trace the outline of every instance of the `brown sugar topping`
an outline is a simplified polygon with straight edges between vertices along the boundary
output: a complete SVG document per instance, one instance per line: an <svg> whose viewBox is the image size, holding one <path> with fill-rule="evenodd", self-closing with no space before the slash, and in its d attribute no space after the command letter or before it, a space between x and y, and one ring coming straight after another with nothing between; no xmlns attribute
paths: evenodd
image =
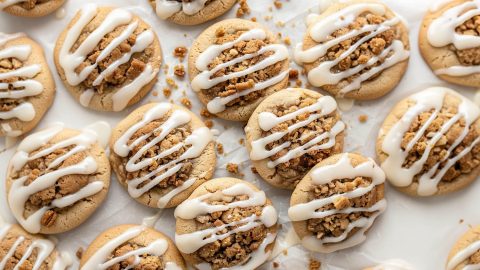
<svg viewBox="0 0 480 270"><path fill-rule="evenodd" d="M470 66L475 65L480 65L480 48L472 48L460 50L455 48L456 47L450 44L450 49L456 53L458 59L462 65ZM474 16L459 26L455 29L456 33L464 35L475 36L480 36L480 16Z"/></svg>

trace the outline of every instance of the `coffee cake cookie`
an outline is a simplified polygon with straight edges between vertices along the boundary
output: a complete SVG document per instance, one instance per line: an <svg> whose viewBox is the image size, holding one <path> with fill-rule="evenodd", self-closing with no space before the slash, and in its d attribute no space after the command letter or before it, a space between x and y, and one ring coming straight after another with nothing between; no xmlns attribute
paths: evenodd
<svg viewBox="0 0 480 270"><path fill-rule="evenodd" d="M214 172L216 160L213 137L210 131L198 117L188 110L182 107L168 103L150 103L139 108L119 123L113 132L110 142L110 160L113 168L121 185L128 190L129 194L139 202L145 205L156 208L167 208L176 206L183 201L202 183L211 178Z"/></svg>
<svg viewBox="0 0 480 270"><path fill-rule="evenodd" d="M163 234L149 227L137 225L121 225L109 229L102 233L93 241L82 255L80 266L80 270L89 270L112 269L118 270L129 269L137 269L154 270L158 269L173 270L187 270L184 261L172 240Z"/></svg>
<svg viewBox="0 0 480 270"><path fill-rule="evenodd" d="M190 197L175 209L176 225L175 243L186 260L198 269L255 269L266 261L270 255L275 242L277 231L277 212L263 191L243 180L232 178L218 178L204 183L195 190Z"/></svg>
<svg viewBox="0 0 480 270"><path fill-rule="evenodd" d="M19 145L17 151L11 159L8 169L6 185L8 203L13 214L22 227L30 233L54 234L69 231L82 223L100 206L107 194L110 182L110 167L103 148L108 138L110 128L107 123L99 122L80 131L64 128L63 124L56 123L45 129L26 137Z"/></svg>
<svg viewBox="0 0 480 270"><path fill-rule="evenodd" d="M475 0L454 0L437 4L430 9L425 16L422 23L419 34L419 45L422 56L430 67L438 77L449 82L462 85L480 88L480 2Z"/></svg>
<svg viewBox="0 0 480 270"><path fill-rule="evenodd" d="M329 96L324 96L314 91L297 88L283 90L271 95L260 104L251 116L245 129L247 142L246 146L253 165L261 176L269 183L279 188L294 189L296 185L310 169L322 160L334 154L342 152L343 146L345 125L340 118L335 100Z"/></svg>
<svg viewBox="0 0 480 270"><path fill-rule="evenodd" d="M309 16L307 33L302 43L297 46L295 53L296 62L303 65L308 74L308 80L311 85L321 88L336 96L362 100L374 99L383 96L393 89L400 81L407 68L409 55L409 47L408 30L400 18L386 6L378 1L364 0L352 0L333 4L321 14Z"/></svg>
<svg viewBox="0 0 480 270"><path fill-rule="evenodd" d="M159 18L183 25L195 25L200 24L218 17L229 11L238 0L149 0L151 6L155 9L156 13Z"/></svg>
<svg viewBox="0 0 480 270"><path fill-rule="evenodd" d="M386 201L384 197L384 187L385 175L381 168L372 160L356 154L345 153L336 155L322 161L317 165L299 182L292 195L288 212L289 218L293 221L293 226L304 247L312 251L324 253L329 253L355 246L365 241L367 232L373 224L375 220L386 208Z"/></svg>
<svg viewBox="0 0 480 270"><path fill-rule="evenodd" d="M9 34L0 33L0 136L16 137L32 130L39 122L54 100L55 94L55 83L47 63L42 49L39 44L32 40L23 33Z"/></svg>
<svg viewBox="0 0 480 270"><path fill-rule="evenodd" d="M215 24L203 32L196 40L191 48L188 60L188 69L192 88L197 94L201 102L206 105L209 112L221 118L236 121L247 121L251 114L262 100L269 95L285 87L288 83L289 63L289 54L287 48L283 45L276 43L276 36L260 24L250 21L238 19L230 19Z"/></svg>
<svg viewBox="0 0 480 270"><path fill-rule="evenodd" d="M159 41L150 26L137 16L126 10L120 8L98 7L93 4L87 4L76 15L70 24L61 34L57 40L54 53L57 70L66 87L71 93L83 106L102 111L120 111L129 106L136 103L150 91L157 80L157 76L161 63L161 50Z"/></svg>
<svg viewBox="0 0 480 270"><path fill-rule="evenodd" d="M377 154L388 180L401 191L413 195L426 196L437 195L452 192L467 186L476 179L480 172L480 110L472 101L449 89L440 87L432 87L417 93L399 102L385 120L380 130L377 142Z"/></svg>
<svg viewBox="0 0 480 270"><path fill-rule="evenodd" d="M471 229L462 236L453 247L448 256L448 259L445 270L457 270L478 269L480 266L480 226Z"/></svg>
<svg viewBox="0 0 480 270"><path fill-rule="evenodd" d="M64 4L65 0L0 0L0 10L2 10L13 15L25 17L39 17L47 15L53 12L59 8Z"/></svg>

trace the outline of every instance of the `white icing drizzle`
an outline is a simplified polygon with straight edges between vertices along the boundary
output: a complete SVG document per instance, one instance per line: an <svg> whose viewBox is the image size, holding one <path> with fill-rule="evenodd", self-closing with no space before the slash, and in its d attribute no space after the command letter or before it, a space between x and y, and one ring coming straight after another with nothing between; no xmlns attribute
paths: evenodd
<svg viewBox="0 0 480 270"><path fill-rule="evenodd" d="M471 101L451 90L446 88L436 87L424 90L409 97L411 100L415 101L415 105L411 106L398 122L392 127L385 137L382 146L382 151L388 155L386 159L381 165L393 185L401 187L409 186L417 175L419 186L417 191L418 195L425 196L430 196L437 192L439 183L447 171L460 159L467 154L480 142L480 138L476 138L471 144L453 157L450 156L454 149L464 140L468 133L471 125L477 120L480 115L480 109ZM443 124L439 131L430 136L423 154L420 158L408 168L402 166L411 150L423 135L431 123L435 120L443 105L446 94L452 95L460 99L461 103L456 114ZM443 158L424 174L418 175L421 171L435 145L450 129L453 125L463 118L465 121L465 126L461 133L447 151L447 155ZM431 111L433 110L432 114L407 145L405 150L402 150L401 145L404 134L408 131L412 123L422 113ZM441 163L445 163L443 167L439 168Z"/></svg>
<svg viewBox="0 0 480 270"><path fill-rule="evenodd" d="M65 73L66 80L70 85L75 86L84 81L93 71L98 65L102 61L107 57L138 28L139 23L130 12L122 9L115 9L109 13L105 19L80 45L75 51L71 52L72 48L84 29L88 23L96 17L97 13L97 6L94 4L87 4L81 11L81 16L76 22L68 31L63 44L60 50L59 61ZM125 108L133 96L134 96L146 85L153 80L158 71L149 64L147 64L145 69L131 82L123 86L113 94L113 111L119 111ZM154 42L154 34L152 30L146 30L137 35L135 43L129 51L113 62L103 71L102 71L94 81L92 86L97 86L101 84L104 78L112 74L119 66L128 62L134 53L142 52ZM76 72L77 68L84 62L89 53L91 53L103 38L107 34L113 31L118 27L126 25L125 29L104 48L93 64L87 66L79 73ZM89 93L81 96L82 105L89 104L92 94L90 89L84 90Z"/></svg>
<svg viewBox="0 0 480 270"><path fill-rule="evenodd" d="M446 270L452 270L454 269L464 262L470 257L478 251L480 250L480 241L477 241L472 243L465 248L456 253L448 262L447 265ZM480 265L478 264L472 265L474 264L468 264L463 266L461 269L464 270L476 270L480 269Z"/></svg>
<svg viewBox="0 0 480 270"><path fill-rule="evenodd" d="M385 179L385 175L381 168L371 159L354 167L348 154L343 154L339 160L334 164L316 168L311 173L312 183L315 185L322 185L327 184L337 179L353 179L357 177L366 177L372 179L372 183L365 187L359 187L352 191L332 195L332 196L320 199L316 199L306 203L291 206L288 211L289 218L293 221L303 221L311 219L320 219L337 214L348 214L360 212L368 212L373 213L370 218L363 217L349 224L346 230L339 237L326 237L319 239L314 236L308 236L302 239L302 244L307 248L311 250L324 253L328 253L358 245L366 239L365 233L373 223L376 217L384 211L386 207L386 200L382 199L369 208L365 208L351 207L340 210L335 209L327 210L320 210L324 207L333 203L338 199L344 197L351 199L357 198L365 195L372 191L375 187L384 183ZM356 228L360 228L355 234L348 237L349 233Z"/></svg>
<svg viewBox="0 0 480 270"><path fill-rule="evenodd" d="M383 4L369 3L351 4L350 5L335 13L323 18L316 17L309 20L309 34L313 40L320 44L306 50L302 50L303 44L298 44L295 51L295 61L300 64L312 63L325 56L328 50L344 41L363 34L366 35L352 45L335 60L322 62L308 73L308 79L311 84L318 87L337 84L354 75L358 75L348 84L341 89L337 95L342 96L361 87L362 82L366 81L376 74L397 64L409 58L409 52L404 48L404 44L399 40L394 40L392 44L384 49L379 55L371 57L368 62L341 72L332 72L332 68L337 65L364 43L378 35L390 29L402 21L397 17L387 20L379 24L368 24L359 29L352 30L345 34L331 40L327 39L336 31L349 25L354 22L359 15L365 12L370 12L379 15L386 15L386 8ZM380 60L384 60L384 62L375 66ZM370 67L370 69L360 74L364 69Z"/></svg>
<svg viewBox="0 0 480 270"><path fill-rule="evenodd" d="M307 119L296 123L288 127L287 130L275 132L265 137L256 140L252 142L252 149L250 156L252 160L261 160L272 156L289 147L294 142L286 142L270 150L265 149L267 145L280 139L286 135L298 129L303 127L320 118L334 112L337 108L335 100L329 96L323 96L318 99L316 103L287 114L281 117L278 117L272 113L268 112L263 112L259 114L258 121L260 128L265 131L269 131L277 125L293 119L307 112L311 113ZM345 124L341 121L337 121L330 131L317 134L312 139L297 147L289 150L286 154L274 161L270 161L266 164L269 168L273 168L282 163L287 162L308 152L331 148L336 144L335 137L345 129ZM312 137L312 133L305 133L298 139L303 141L307 138ZM326 139L328 140L320 145L319 143Z"/></svg>
<svg viewBox="0 0 480 270"><path fill-rule="evenodd" d="M87 150L94 144L98 142L99 132L96 128L99 125L93 125L84 129L81 133L73 137L65 139L33 154L32 152L39 149L47 144L52 139L64 129L63 124L57 123L46 129L30 135L23 140L18 147L17 151L10 162L10 173L16 172L20 170L30 161L47 156L56 151L68 147L73 147L69 151L64 154L59 156L48 165L48 172L36 178L34 181L27 185L24 184L28 180L28 176L21 177L14 180L8 194L8 201L13 214L24 229L31 233L38 233L41 229L41 219L45 212L54 208L63 208L74 204L83 199L94 195L102 190L104 186L103 181L95 181L91 182L76 192L53 200L50 204L39 209L28 217L24 216L25 204L30 196L51 186L55 185L58 180L62 177L75 174L87 175L94 174L97 170L97 164L95 160L92 156L88 156L78 163L67 167L56 169L56 167L62 164L65 160L73 155ZM110 131L102 130L106 133Z"/></svg>
<svg viewBox="0 0 480 270"><path fill-rule="evenodd" d="M227 62L218 65L209 70L208 65L225 50L233 48L234 45L241 41L246 41L258 39L263 40L267 38L267 33L262 29L252 29L242 34L233 41L218 45L212 45L199 55L195 63L196 68L201 72L191 81L192 89L197 92L203 89L209 89L220 83L227 81L233 78L243 77L247 75L264 69L276 63L286 60L289 56L287 48L283 45L279 44L270 44L260 48L257 52L237 57ZM275 76L264 81L255 84L252 88L241 91L226 97L216 97L208 103L207 108L211 113L218 113L226 110L226 104L237 98L250 94L250 93L265 89L278 83L288 76L288 70L282 72ZM273 54L243 70L234 72L218 77L212 78L212 76L220 70L264 54L268 52L273 52Z"/></svg>
<svg viewBox="0 0 480 270"><path fill-rule="evenodd" d="M172 16L176 13L180 11L188 15L193 15L197 13L205 7L205 3L209 0L195 0L183 2L178 2L174 0L155 0L156 10L156 14L162 19L167 19Z"/></svg>
<svg viewBox="0 0 480 270"><path fill-rule="evenodd" d="M162 141L171 132L175 129L190 122L191 118L190 114L182 110L173 110L172 104L166 103L159 103L146 112L141 121L132 126L116 141L113 149L116 154L122 157L127 157L131 150L154 134L159 134L153 139L138 150L128 161L125 167L128 172L133 172L144 169L153 163L178 151L184 147L190 145L186 151L176 159L162 165L145 175L134 179L128 180L128 191L131 197L138 198L156 186L161 182L178 172L184 164L185 160L192 159L200 156L209 143L212 141L213 136L208 128L202 127L193 130L192 133L181 142L152 158L142 158L145 152ZM172 111L168 119L153 131L138 138L129 145L127 143L137 131L153 121L166 116L171 110ZM157 206L160 208L164 207L174 196L191 186L197 179L191 178L165 195L158 201Z"/></svg>

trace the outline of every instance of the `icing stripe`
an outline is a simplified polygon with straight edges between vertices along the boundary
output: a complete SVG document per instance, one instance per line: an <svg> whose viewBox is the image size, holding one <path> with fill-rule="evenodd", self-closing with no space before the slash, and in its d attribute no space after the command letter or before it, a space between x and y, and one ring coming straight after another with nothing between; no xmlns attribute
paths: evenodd
<svg viewBox="0 0 480 270"><path fill-rule="evenodd" d="M208 0L193 0L186 2L180 2L168 0L155 0L156 14L162 19L167 19L172 16L176 13L181 11L188 15L193 15L197 13L203 9L205 5Z"/></svg>
<svg viewBox="0 0 480 270"><path fill-rule="evenodd" d="M446 270L452 270L459 266L461 264L465 262L473 255L480 250L480 241L477 241L472 243L465 248L456 253L448 262L447 265ZM466 264L460 269L465 270L476 270L480 269L480 264Z"/></svg>

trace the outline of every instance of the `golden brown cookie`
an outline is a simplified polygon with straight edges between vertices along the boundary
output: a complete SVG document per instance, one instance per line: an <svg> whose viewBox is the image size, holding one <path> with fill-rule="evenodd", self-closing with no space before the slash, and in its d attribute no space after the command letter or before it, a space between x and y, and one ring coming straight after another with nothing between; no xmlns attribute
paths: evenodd
<svg viewBox="0 0 480 270"><path fill-rule="evenodd" d="M45 16L53 12L59 8L64 4L65 0L2 0L0 3L0 10L4 10L6 12L16 16L29 17L40 17Z"/></svg>
<svg viewBox="0 0 480 270"><path fill-rule="evenodd" d="M0 33L0 136L5 136L16 137L28 132L34 128L42 118L46 111L50 108L55 96L55 83L45 58L43 50L40 45L22 33L8 34Z"/></svg>
<svg viewBox="0 0 480 270"><path fill-rule="evenodd" d="M229 19L215 24L206 29L195 41L190 50L188 61L188 67L192 88L197 94L200 100L207 108L209 112L221 118L236 121L246 121L261 101L269 95L285 87L288 82L289 56L287 48L283 45L277 43L276 36L260 24L251 21L239 19Z"/></svg>
<svg viewBox="0 0 480 270"><path fill-rule="evenodd" d="M195 190L189 198L177 207L175 211L176 223L176 230L175 241L177 246L187 262L199 269L255 269L268 259L274 245L277 231L277 212L263 191L243 180L232 178L217 178L204 183Z"/></svg>
<svg viewBox="0 0 480 270"><path fill-rule="evenodd" d="M324 253L329 253L355 246L365 241L367 232L373 224L375 220L386 208L386 201L384 197L384 187L385 175L381 168L372 160L357 154L344 153L332 156L322 161L317 165L299 182L292 195L288 212L289 218L293 221L293 226L304 247L312 251Z"/></svg>
<svg viewBox="0 0 480 270"><path fill-rule="evenodd" d="M341 153L343 146L345 125L341 120L335 100L329 96L324 96L314 91L297 88L292 88L280 91L266 98L256 109L249 120L245 129L247 142L246 146L254 166L262 178L271 184L279 188L294 189L296 185L310 169L322 160L334 154Z"/></svg>
<svg viewBox="0 0 480 270"><path fill-rule="evenodd" d="M54 234L69 231L84 222L101 204L105 198L110 184L110 167L103 148L109 133L109 127L107 123L99 122L80 131L64 128L63 124L56 123L45 129L27 136L19 145L9 164L6 185L8 203L13 214L22 227L30 233Z"/></svg>
<svg viewBox="0 0 480 270"><path fill-rule="evenodd" d="M451 270L474 269L480 267L480 226L478 226L473 228L468 231L462 236L460 238L453 247L449 254L445 270Z"/></svg>
<svg viewBox="0 0 480 270"><path fill-rule="evenodd" d="M71 93L83 106L100 111L120 111L139 101L151 90L157 79L157 75L161 64L161 47L156 35L149 25L140 18L129 11L120 8L98 7L94 4L86 4L76 15L72 21L57 39L54 54L57 70L66 87Z"/></svg>
<svg viewBox="0 0 480 270"><path fill-rule="evenodd" d="M134 111L117 125L113 132L110 142L110 160L119 182L129 192L130 196L145 205L156 208L167 208L176 206L187 198L199 185L213 176L216 158L211 132L198 117L188 110L182 107L168 103L151 103L141 107Z"/></svg>
<svg viewBox="0 0 480 270"><path fill-rule="evenodd" d="M377 155L389 181L401 191L411 195L426 196L439 195L455 191L465 187L474 181L480 173L480 109L473 102L450 89L439 87L432 87L417 93L399 102L387 116L380 130L377 142Z"/></svg>
<svg viewBox="0 0 480 270"><path fill-rule="evenodd" d="M309 18L307 32L302 44L298 44L295 54L296 62L303 65L308 74L308 80L311 85L321 88L336 96L362 100L368 100L380 97L394 89L401 79L407 68L409 55L409 47L408 30L400 18L384 4L378 1L366 0L352 0L339 2L331 5L321 14Z"/></svg>
<svg viewBox="0 0 480 270"><path fill-rule="evenodd" d="M92 242L82 256L80 263L80 270L103 269L166 269L185 270L187 269L183 258L171 239L162 233L146 226L138 225L120 225L111 228L103 232Z"/></svg>

